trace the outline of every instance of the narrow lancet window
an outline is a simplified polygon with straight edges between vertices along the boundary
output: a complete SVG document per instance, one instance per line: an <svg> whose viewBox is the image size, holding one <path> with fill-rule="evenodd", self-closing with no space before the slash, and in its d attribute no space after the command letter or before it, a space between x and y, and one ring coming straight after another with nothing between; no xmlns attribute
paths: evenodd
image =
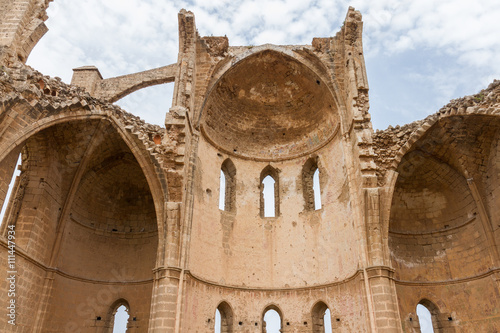
<svg viewBox="0 0 500 333"><path fill-rule="evenodd" d="M319 169L316 169L313 176L313 186L314 198L315 210L321 209L322 207L320 190L319 171Z"/></svg>
<svg viewBox="0 0 500 333"><path fill-rule="evenodd" d="M215 333L233 333L233 316L231 308L228 303L223 302L216 308L215 319Z"/></svg>
<svg viewBox="0 0 500 333"><path fill-rule="evenodd" d="M220 181L219 204L219 209L226 211L235 211L236 185L236 169L233 163L230 159L226 159L222 164L221 168Z"/></svg>
<svg viewBox="0 0 500 333"><path fill-rule="evenodd" d="M312 328L313 333L327 333L325 332L331 333L332 331L331 314L329 309L327 305L323 302L319 302L313 307L312 314Z"/></svg>
<svg viewBox="0 0 500 333"><path fill-rule="evenodd" d="M261 196L260 201L260 213L261 217L275 217L279 216L279 188L278 171L270 166L268 166L261 172L260 183Z"/></svg>
<svg viewBox="0 0 500 333"><path fill-rule="evenodd" d="M114 333L125 333L127 330L127 325L129 316L128 311L128 310L125 305L120 305L117 309L114 315L113 332Z"/></svg>
<svg viewBox="0 0 500 333"><path fill-rule="evenodd" d="M225 210L225 202L226 196L225 198L226 186L226 180L225 173L221 170L220 174L219 201L219 209L221 210Z"/></svg>
<svg viewBox="0 0 500 333"><path fill-rule="evenodd" d="M274 179L270 176L266 176L268 177L265 177L262 183L264 188L263 188L264 210L264 217L275 217L275 183Z"/></svg>
<svg viewBox="0 0 500 333"><path fill-rule="evenodd" d="M418 304L416 308L420 329L422 333L434 333L434 331L432 321L432 317L431 313L428 308L421 304Z"/></svg>
<svg viewBox="0 0 500 333"><path fill-rule="evenodd" d="M214 332L217 333L221 333L221 315L219 310L217 307L215 315L215 328Z"/></svg>
<svg viewBox="0 0 500 333"><path fill-rule="evenodd" d="M316 210L321 209L322 205L321 200L320 177L320 173L317 162L317 157L308 159L304 165L302 172L302 177L303 193L305 206L305 210Z"/></svg>
<svg viewBox="0 0 500 333"><path fill-rule="evenodd" d="M279 313L275 310L273 309L268 309L264 314L263 321L263 325L262 329L263 333L280 333L281 331L281 317Z"/></svg>
<svg viewBox="0 0 500 333"><path fill-rule="evenodd" d="M327 333L331 333L332 331L331 314L329 309L327 308L324 315L324 332Z"/></svg>

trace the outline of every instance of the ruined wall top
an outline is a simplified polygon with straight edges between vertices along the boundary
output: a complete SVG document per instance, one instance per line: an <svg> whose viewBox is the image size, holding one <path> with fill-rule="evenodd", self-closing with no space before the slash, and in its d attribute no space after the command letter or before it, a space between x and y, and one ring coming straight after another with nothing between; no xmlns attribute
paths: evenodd
<svg viewBox="0 0 500 333"><path fill-rule="evenodd" d="M44 22L48 17L46 13L49 3L54 0L0 0L0 63L8 65L18 61L25 62L35 45L48 30Z"/></svg>
<svg viewBox="0 0 500 333"><path fill-rule="evenodd" d="M387 170L395 170L405 153L409 151L414 143L431 127L442 118L457 115L500 115L500 80L494 80L487 88L482 90L476 94L452 100L437 112L423 119L402 126L398 125L394 127L390 126L385 130L377 130L373 135L373 145L376 156L375 159L377 166L377 174L379 186L385 184L385 177Z"/></svg>

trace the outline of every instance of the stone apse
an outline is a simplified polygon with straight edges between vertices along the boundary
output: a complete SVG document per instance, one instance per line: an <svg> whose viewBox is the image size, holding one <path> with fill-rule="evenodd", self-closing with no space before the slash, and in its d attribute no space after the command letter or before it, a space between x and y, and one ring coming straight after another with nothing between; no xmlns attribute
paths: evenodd
<svg viewBox="0 0 500 333"><path fill-rule="evenodd" d="M475 95L453 100L435 114L410 124L373 132L369 110L369 92L363 55L361 14L350 7L343 25L335 37L314 38L309 46L230 46L227 37L199 37L192 12L179 12L179 46L177 63L139 73L104 79L93 65L75 69L71 85L44 75L24 64L31 50L47 30L44 23L49 0L0 0L0 205L7 207L0 232L1 332L111 332L117 307L126 306L129 315L127 332L215 332L216 310L220 313L223 332L267 332L263 317L268 309L279 313L282 332L324 332L324 313L328 308L333 332L421 332L415 306L422 304L431 311L434 332L495 332L500 331L500 81ZM165 127L150 125L111 103L145 86L174 82L173 102L165 118ZM15 230L15 296L10 296L9 268L9 230ZM16 304L16 325L9 324L8 307L12 298ZM9 198L6 191L16 168L20 170ZM267 198L263 188L267 178L273 184ZM319 173L319 188L312 183ZM273 202L272 212L264 209Z"/></svg>

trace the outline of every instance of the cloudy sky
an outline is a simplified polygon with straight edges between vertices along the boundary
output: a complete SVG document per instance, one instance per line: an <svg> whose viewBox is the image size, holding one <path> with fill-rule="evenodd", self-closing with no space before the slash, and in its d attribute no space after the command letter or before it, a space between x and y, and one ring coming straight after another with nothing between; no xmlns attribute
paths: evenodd
<svg viewBox="0 0 500 333"><path fill-rule="evenodd" d="M478 2L457 0L352 0L254 0L250 1L220 0L171 1L167 0L56 0L49 6L47 26L50 30L36 47L28 60L28 64L48 75L61 77L65 82L70 82L73 68L85 65L96 65L105 78L136 72L176 62L178 45L177 14L182 7L195 13L198 32L203 36L228 36L230 45L291 44L310 44L313 37L334 36L342 24L349 4L362 12L364 23L364 47L370 90L370 105L374 128L383 129L390 125L405 124L434 113L451 99L475 93L486 86L495 78L500 78L500 19L500 2L495 0ZM130 95L117 103L151 123L163 125L164 115L171 105L172 83L146 89Z"/></svg>

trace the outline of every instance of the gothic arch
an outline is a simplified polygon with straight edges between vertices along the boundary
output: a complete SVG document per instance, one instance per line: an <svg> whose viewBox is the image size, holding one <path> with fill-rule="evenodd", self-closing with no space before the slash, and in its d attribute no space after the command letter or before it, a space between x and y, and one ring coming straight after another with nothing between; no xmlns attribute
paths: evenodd
<svg viewBox="0 0 500 333"><path fill-rule="evenodd" d="M223 172L225 177L225 182L224 211L234 212L236 208L236 168L234 164L228 157L221 165L221 172Z"/></svg>
<svg viewBox="0 0 500 333"><path fill-rule="evenodd" d="M282 54L289 58L295 60L319 76L321 81L328 84L329 90L338 106L343 105L340 101L341 91L336 81L332 79L331 75L322 60L318 59L312 52L302 53L291 51L290 49L282 47L278 45L267 44L251 47L241 54L234 58L229 59L225 59L218 64L212 74L211 79L207 87L207 97L211 94L214 88L224 75L225 75L236 66L246 61L253 56L265 52L273 52ZM206 98L200 110L202 110L195 119L196 119L196 127L199 127L201 122L201 118L205 108ZM341 112L343 117L345 111L339 107L339 112Z"/></svg>
<svg viewBox="0 0 500 333"><path fill-rule="evenodd" d="M309 210L311 211L315 210L315 193L313 181L313 178L316 171L319 170L318 161L318 156L312 157L307 160L304 164L302 170L302 188L304 200L304 206L305 210Z"/></svg>
<svg viewBox="0 0 500 333"><path fill-rule="evenodd" d="M418 304L422 305L429 311L431 315L432 325L434 333L452 333L456 331L454 325L454 320L457 318L453 318L452 313L443 313L436 304L428 299L424 298L425 299L420 300Z"/></svg>
<svg viewBox="0 0 500 333"><path fill-rule="evenodd" d="M221 319L221 329L220 333L232 333L233 331L233 325L234 317L233 312L231 307L226 301L222 301L217 307L218 312L219 311Z"/></svg>
<svg viewBox="0 0 500 333"><path fill-rule="evenodd" d="M280 213L280 195L279 174L279 170L275 168L268 164L262 171L260 175L259 187L260 189L260 216L263 217L265 216L264 207L265 209L264 194L264 186L263 182L266 177L270 176L274 181L274 203L275 207L274 212L274 217L279 217Z"/></svg>
<svg viewBox="0 0 500 333"><path fill-rule="evenodd" d="M326 304L326 303L322 301L318 301L313 307L311 311L312 319L312 332L315 333L323 333L325 332L324 325L325 325L324 320L325 313L329 308Z"/></svg>
<svg viewBox="0 0 500 333"><path fill-rule="evenodd" d="M280 324L281 330L279 331L283 330L283 313L279 306L273 303L274 304L269 304L269 305L265 307L262 313L262 321L261 319L262 325L262 333L267 333L266 324L266 323L264 320L264 318L267 312L271 310L276 311L277 315L278 314L280 320Z"/></svg>
<svg viewBox="0 0 500 333"><path fill-rule="evenodd" d="M106 332L104 333L113 333L115 315L119 307L124 306L129 314L128 322L130 322L132 318L131 317L132 310L131 309L128 301L122 298L121 298L112 303L109 308L108 312L106 316L105 323Z"/></svg>
<svg viewBox="0 0 500 333"><path fill-rule="evenodd" d="M163 203L168 199L168 187L165 179L156 176L156 172L162 172L160 163L148 154L146 148L141 141L126 132L123 126L118 123L118 118L109 115L105 113L92 111L92 110L79 109L66 113L62 110L60 114L45 117L28 124L8 124L16 129L11 137L3 135L0 139L0 163L13 150L32 136L47 128L60 124L92 119L101 120L110 123L130 149L134 155L144 172L154 198L157 212L157 216L162 216L163 208ZM5 114L11 109L23 114L31 110L24 110L24 108L18 104L4 110ZM68 106L67 109L72 109ZM162 228L160 223L159 228Z"/></svg>

